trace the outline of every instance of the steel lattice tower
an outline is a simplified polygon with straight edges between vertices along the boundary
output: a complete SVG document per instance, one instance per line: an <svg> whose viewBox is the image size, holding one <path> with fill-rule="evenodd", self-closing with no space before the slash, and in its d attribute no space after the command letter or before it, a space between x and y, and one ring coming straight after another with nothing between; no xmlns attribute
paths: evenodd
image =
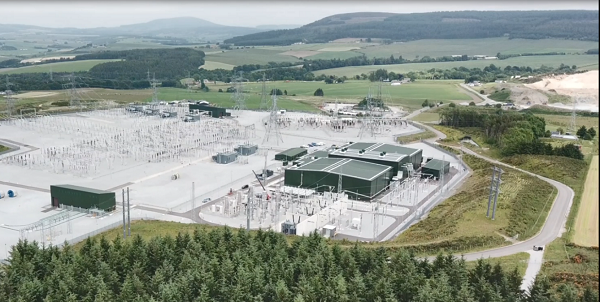
<svg viewBox="0 0 600 302"><path fill-rule="evenodd" d="M12 114L14 110L14 104L15 100L12 96L14 91L10 90L10 86L12 86L13 85L9 82L8 75L6 77L6 88L5 93L6 105L6 109L8 116L8 120L12 119Z"/></svg>
<svg viewBox="0 0 600 302"><path fill-rule="evenodd" d="M151 80L149 76L149 72L148 70L147 76L148 80L150 83L153 90L152 99L152 103L150 104L156 104L158 103L157 88L157 82L155 77L155 73L153 73L153 77Z"/></svg>
<svg viewBox="0 0 600 302"><path fill-rule="evenodd" d="M499 188L502 181L501 178L501 174L505 172L501 169L497 167L493 167L493 172L490 187L490 191L488 201L488 205L487 210L486 217L489 217L489 214L492 201L492 196L493 198L493 205L492 220L495 220L495 215L497 207L497 202L498 196L500 192Z"/></svg>
<svg viewBox="0 0 600 302"><path fill-rule="evenodd" d="M571 131L571 135L576 135L577 130L576 125L576 120L577 112L576 114L577 97L574 97L573 100L573 105L571 117L570 121L569 130Z"/></svg>
<svg viewBox="0 0 600 302"><path fill-rule="evenodd" d="M63 84L63 89L67 90L67 93L69 97L69 105L72 107L80 107L81 105L80 99L79 99L77 90L77 86L75 81L75 77L72 73L68 78L70 82L66 84Z"/></svg>
<svg viewBox="0 0 600 302"><path fill-rule="evenodd" d="M262 86L261 99L260 103L259 110L263 110L267 111L269 108L269 99L266 86L266 78L264 73L263 72L262 82Z"/></svg>
<svg viewBox="0 0 600 302"><path fill-rule="evenodd" d="M278 115L277 100L276 89L272 96L272 106L270 112L269 120L267 124L265 136L263 142L263 144L269 141L269 137L273 135L275 136L275 139L277 146L281 140L282 143L283 141L280 131L278 120Z"/></svg>
<svg viewBox="0 0 600 302"><path fill-rule="evenodd" d="M372 137L376 136L375 135L374 123L373 118L373 113L372 96L370 90L369 93L366 98L367 102L367 109L365 114L366 116L362 118L361 122L361 126L359 132L358 137L361 138L366 134L368 133Z"/></svg>
<svg viewBox="0 0 600 302"><path fill-rule="evenodd" d="M233 101L234 100L235 104L233 109L236 110L245 110L246 108L246 99L243 91L243 87L242 82L243 80L242 76L242 72L240 72L240 76L235 79L234 92L232 96Z"/></svg>

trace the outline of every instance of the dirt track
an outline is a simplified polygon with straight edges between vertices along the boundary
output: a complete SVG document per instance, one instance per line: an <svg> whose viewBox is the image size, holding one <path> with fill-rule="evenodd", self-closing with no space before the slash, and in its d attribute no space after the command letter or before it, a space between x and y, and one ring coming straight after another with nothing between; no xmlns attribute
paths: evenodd
<svg viewBox="0 0 600 302"><path fill-rule="evenodd" d="M574 226L575 230L573 239L573 243L582 246L593 246L598 247L599 243L599 192L598 183L599 177L598 173L599 167L599 156L597 155L593 157L585 182L584 190Z"/></svg>

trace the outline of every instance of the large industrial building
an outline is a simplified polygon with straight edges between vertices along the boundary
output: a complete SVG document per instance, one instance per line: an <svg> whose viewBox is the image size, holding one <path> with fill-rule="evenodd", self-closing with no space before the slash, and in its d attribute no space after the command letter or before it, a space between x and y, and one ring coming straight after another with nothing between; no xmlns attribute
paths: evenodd
<svg viewBox="0 0 600 302"><path fill-rule="evenodd" d="M347 158L352 159L388 166L392 168L393 175L402 178L406 178L408 174L408 170L413 168L409 156L403 154L380 152L364 151L360 150L348 149L344 148L333 151L329 154L329 158ZM410 164L410 168L406 166Z"/></svg>
<svg viewBox="0 0 600 302"><path fill-rule="evenodd" d="M85 209L95 209L107 211L111 211L115 209L116 205L116 197L114 192L105 191L77 186L71 185L50 185L51 201L51 205L55 207L62 205L77 207Z"/></svg>
<svg viewBox="0 0 600 302"><path fill-rule="evenodd" d="M340 174L342 177L342 190L351 198L362 200L370 200L386 189L393 175L393 171L390 166L377 164L358 160L338 158L318 158L299 163L285 170L285 175L284 182L286 186L290 186L311 189L317 191L330 191L337 192Z"/></svg>

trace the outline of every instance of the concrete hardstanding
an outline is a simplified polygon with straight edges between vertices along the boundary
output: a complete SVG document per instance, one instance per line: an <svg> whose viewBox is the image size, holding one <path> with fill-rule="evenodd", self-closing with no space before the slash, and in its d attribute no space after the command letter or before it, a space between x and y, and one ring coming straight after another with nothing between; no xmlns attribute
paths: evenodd
<svg viewBox="0 0 600 302"><path fill-rule="evenodd" d="M65 205L88 209L92 209L94 208L107 211L114 210L116 205L116 197L114 192L105 191L70 185L50 185L51 201L51 205L57 207L60 205Z"/></svg>

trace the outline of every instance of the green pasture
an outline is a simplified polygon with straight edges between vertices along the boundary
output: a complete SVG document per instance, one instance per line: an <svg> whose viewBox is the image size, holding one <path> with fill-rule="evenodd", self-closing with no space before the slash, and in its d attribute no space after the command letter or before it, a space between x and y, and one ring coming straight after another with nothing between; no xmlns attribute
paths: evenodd
<svg viewBox="0 0 600 302"><path fill-rule="evenodd" d="M90 70L94 66L103 63L118 60L86 60L82 61L72 61L51 63L38 65L28 66L18 68L14 69L8 69L4 70L0 69L0 74L11 74L34 73L47 73L51 71L54 72L69 72L86 71Z"/></svg>
<svg viewBox="0 0 600 302"><path fill-rule="evenodd" d="M247 49L238 49L228 50L218 53L211 53L206 55L205 59L206 61L217 62L233 65L256 64L266 64L269 62L301 62L301 60L291 56L279 54L285 51L245 48Z"/></svg>
<svg viewBox="0 0 600 302"><path fill-rule="evenodd" d="M588 50L598 48L598 42L570 40L546 39L537 40L521 39L495 38L489 38L485 39L451 39L429 40L420 40L401 43L396 43L388 45L379 45L370 47L366 47L358 51L365 54L369 57L388 57L393 54L396 57L401 55L404 59L415 59L418 55L419 59L425 56L438 57L453 55L481 55L496 56L497 53L508 54L535 53L562 52L569 54L583 53Z"/></svg>
<svg viewBox="0 0 600 302"><path fill-rule="evenodd" d="M432 69L448 69L456 67L477 68L483 68L492 64L498 67L503 68L508 65L513 66L528 66L534 68L538 68L543 65L553 67L559 67L561 63L569 66L574 65L579 67L586 66L590 69L598 67L598 55L557 55L555 56L541 56L519 57L511 58L504 60L476 60L468 61L446 62L416 63L387 65L354 66L321 70L313 72L318 75L323 74L350 77L364 73L367 74L378 69L385 69L389 72L402 73L424 71Z"/></svg>
<svg viewBox="0 0 600 302"><path fill-rule="evenodd" d="M205 61L205 64L201 66L200 67L206 70L224 69L228 70L232 70L235 66L236 65L232 65L224 63L211 61Z"/></svg>
<svg viewBox="0 0 600 302"><path fill-rule="evenodd" d="M275 82L267 82L267 92L275 88L287 92L287 96L283 95L279 97L278 105L283 109L296 110L312 110L323 102L331 102L336 101L357 103L365 97L371 88L373 94L376 94L376 84L368 81L357 81L353 80L340 84L326 84L322 82L279 81ZM411 110L419 109L424 100L437 101L467 101L472 99L457 86L460 81L419 81L398 86L383 85L382 92L384 99L390 104L401 106ZM219 84L207 84L210 92L196 91L189 92L185 89L165 88L159 90L159 99L170 100L192 99L197 100L202 99L226 107L233 107L235 103L231 99L231 93L218 92L219 89L226 90L231 84L217 83ZM262 83L246 83L244 87L246 92L248 108L253 109L259 107ZM324 97L314 97L314 93L320 87L324 92Z"/></svg>

